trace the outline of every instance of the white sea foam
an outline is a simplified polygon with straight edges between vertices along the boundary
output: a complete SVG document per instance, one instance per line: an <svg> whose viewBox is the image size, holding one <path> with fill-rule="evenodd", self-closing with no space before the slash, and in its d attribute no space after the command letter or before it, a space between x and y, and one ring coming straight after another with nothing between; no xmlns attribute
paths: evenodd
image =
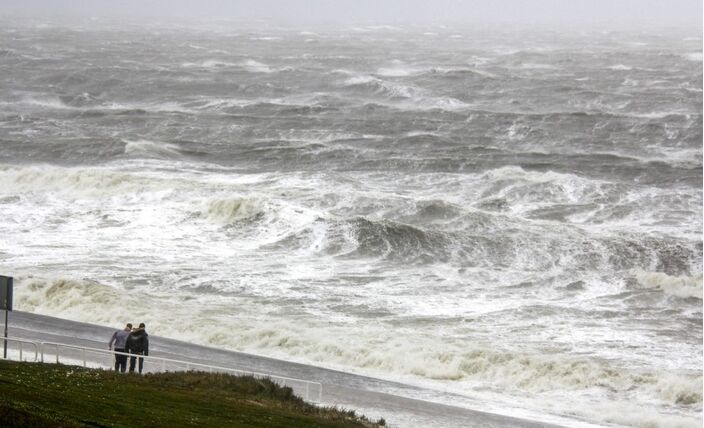
<svg viewBox="0 0 704 428"><path fill-rule="evenodd" d="M364 35L334 31L322 37L293 33L280 42L248 42L250 37L280 35L285 31L200 33L192 37L160 36L161 48L146 60L136 48L142 35L83 39L80 46L8 38L9 61L27 64L5 70L14 84L0 103L7 143L0 143L0 205L0 267L10 274L32 271L35 279L17 281L18 308L115 326L129 320L149 322L155 334L421 384L482 398L491 392L498 403L523 404L535 413L563 414L594 423L661 426L701 419L701 188L695 181L701 174L701 112L694 107L701 94L696 43L678 46L652 42L649 49L624 54L618 34L582 42L526 39L511 41L501 34L467 34L462 52L439 42L457 31L444 29L436 39L424 38L420 27L383 35L366 26ZM524 80L510 77L521 62L566 67L564 74L541 68L517 70ZM639 73L607 69L622 62ZM269 79L271 73L294 69L282 79ZM567 103L574 114L553 107ZM541 101L526 111L526 99ZM613 411L597 406L613 402Z"/></svg>
<svg viewBox="0 0 704 428"><path fill-rule="evenodd" d="M606 68L617 71L627 71L632 70L632 67L630 66L625 65L621 64L617 64Z"/></svg>
<svg viewBox="0 0 704 428"><path fill-rule="evenodd" d="M248 71L258 73L270 73L274 71L269 65L262 63L252 59L248 59L240 64Z"/></svg>
<svg viewBox="0 0 704 428"><path fill-rule="evenodd" d="M265 64L253 59L248 59L238 62L234 62L216 59L209 59L197 63L189 62L182 63L181 66L187 68L193 68L193 67L210 69L233 68L242 68L253 73L270 73L276 70Z"/></svg>
<svg viewBox="0 0 704 428"><path fill-rule="evenodd" d="M434 96L427 91L416 86L403 84L391 81L383 80L373 76L365 75L355 75L344 81L345 86L368 85L374 88L376 93L400 102L390 104L391 106L411 110L424 110L439 109L452 111L466 109L472 106L462 101L452 97L444 97Z"/></svg>
<svg viewBox="0 0 704 428"><path fill-rule="evenodd" d="M46 108L55 109L72 109L73 107L66 104L57 97L51 96L26 96L20 101L24 104L32 105Z"/></svg>
<svg viewBox="0 0 704 428"><path fill-rule="evenodd" d="M364 373L386 376L402 376L424 380L431 383L450 382L479 388L475 393L481 396L483 388L508 392L509 396L529 394L557 400L556 408L566 412L579 402L578 414L587 415L606 422L627 423L644 426L651 421L691 421L691 418L654 411L640 416L635 413L623 412L631 406L662 402L672 406L696 407L702 404L702 373L677 373L619 367L608 362L557 354L535 354L504 351L477 344L469 347L426 335L416 335L410 343L406 336L396 336L393 331L369 324L365 336L355 335L344 324L323 322L301 318L293 325L283 319L270 321L265 325L261 324L255 307L238 297L220 297L217 302L202 300L199 305L178 303L180 298L192 298L182 293L152 294L145 290L134 293L93 281L62 278L47 278L16 274L16 309L108 325L118 325L129 319L147 322L152 333L192 341L196 343L278 357L335 368L355 369ZM614 411L620 408L622 413L614 412L598 413L606 396L622 397L614 400ZM242 316L235 319L227 317L220 307L237 307ZM190 326L185 332L181 327L184 323ZM630 401L623 401L623 397L631 397Z"/></svg>
<svg viewBox="0 0 704 428"><path fill-rule="evenodd" d="M275 41L282 40L282 38L277 36L261 36L257 37L251 37L250 40L257 41Z"/></svg>
<svg viewBox="0 0 704 428"><path fill-rule="evenodd" d="M697 62L702 62L703 57L702 52L694 52L686 54L684 56L687 60Z"/></svg>
<svg viewBox="0 0 704 428"><path fill-rule="evenodd" d="M550 64L534 63L522 63L520 66L521 69L532 70L554 70L559 68L555 66Z"/></svg>
<svg viewBox="0 0 704 428"><path fill-rule="evenodd" d="M113 102L99 103L88 94L84 93L76 98L84 102L91 101L96 102L88 106L74 106L66 103L58 97L33 95L24 97L18 102L21 104L51 109L63 110L84 111L89 110L107 112L116 111L141 110L161 112L176 111L192 113L193 111L183 107L180 103L171 102L149 103L123 103ZM12 102L0 101L0 105L16 105L16 102Z"/></svg>
<svg viewBox="0 0 704 428"><path fill-rule="evenodd" d="M205 60L201 62L196 63L190 62L182 63L181 66L187 68L191 67L206 68L214 68L235 67L239 65L239 64L231 62L220 60L212 59L208 59L210 60Z"/></svg>
<svg viewBox="0 0 704 428"><path fill-rule="evenodd" d="M599 189L601 183L591 180L587 180L572 174L559 173L550 171L544 172L527 171L519 167L509 166L488 171L482 175L481 180L486 180L495 193L491 197L505 197L513 201L516 205L516 209L526 210L534 209L536 204L541 205L547 202L553 204L575 202L585 202L589 194ZM535 193L527 190L536 185L540 185L545 191L539 196ZM497 190L497 184L501 184L501 188Z"/></svg>
<svg viewBox="0 0 704 428"><path fill-rule="evenodd" d="M657 289L668 295L681 298L687 298L694 297L702 300L702 278L701 274L697 276L672 276L659 272L647 272L638 270L633 273L640 286L647 289Z"/></svg>
<svg viewBox="0 0 704 428"><path fill-rule="evenodd" d="M226 224L236 221L254 218L262 214L264 210L257 201L251 199L239 197L213 200L208 203L207 211L207 219Z"/></svg>
<svg viewBox="0 0 704 428"><path fill-rule="evenodd" d="M358 75L349 78L343 82L344 84L350 86L367 84L368 83L377 82L381 81L379 79L372 76L366 75Z"/></svg>
<svg viewBox="0 0 704 428"><path fill-rule="evenodd" d="M419 73L417 72L419 71L408 68L396 67L391 68L381 68L375 73L382 76L391 77L404 77Z"/></svg>
<svg viewBox="0 0 704 428"><path fill-rule="evenodd" d="M455 98L449 97L427 97L425 98L421 98L418 107L422 108L431 109L438 109L451 111L464 110L472 107L471 105L464 102Z"/></svg>
<svg viewBox="0 0 704 428"><path fill-rule="evenodd" d="M133 141L125 140L126 143L124 153L128 155L133 155L171 159L178 158L182 156L181 152L178 150L178 146L168 143L145 140L139 140Z"/></svg>
<svg viewBox="0 0 704 428"><path fill-rule="evenodd" d="M592 419L600 420L608 424L616 424L620 426L624 426L644 428L700 428L702 425L702 417L680 415L667 412L660 412L653 408L640 406L632 402L614 401L605 400L604 402L597 404L590 408L582 407L572 411L571 413Z"/></svg>
<svg viewBox="0 0 704 428"><path fill-rule="evenodd" d="M86 315L96 323L105 324L113 322L120 312L124 312L124 306L133 303L137 299L110 287L92 281L61 278L51 279L28 276L17 276L18 283L21 284L16 295L17 307L28 311L49 314L61 314L68 319L84 320Z"/></svg>
<svg viewBox="0 0 704 428"><path fill-rule="evenodd" d="M422 95L423 91L415 86L409 85L400 84L388 81L378 80L379 92L392 97L410 98Z"/></svg>
<svg viewBox="0 0 704 428"><path fill-rule="evenodd" d="M48 166L31 166L33 167L16 168L12 167L0 168L0 178L3 184L3 192L56 192L84 196L105 196L111 194L127 193L139 191L152 186L158 186L158 180L126 172L96 168L67 168Z"/></svg>
<svg viewBox="0 0 704 428"><path fill-rule="evenodd" d="M193 107L186 109L188 110L220 110L233 107L237 107L237 108L249 106L264 101L259 99L250 99L228 98L206 98L206 99L194 101L186 104Z"/></svg>

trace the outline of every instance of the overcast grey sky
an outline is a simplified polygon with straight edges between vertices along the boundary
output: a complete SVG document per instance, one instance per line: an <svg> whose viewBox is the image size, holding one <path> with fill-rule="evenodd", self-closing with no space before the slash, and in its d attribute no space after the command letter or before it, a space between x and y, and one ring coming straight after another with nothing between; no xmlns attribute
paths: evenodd
<svg viewBox="0 0 704 428"><path fill-rule="evenodd" d="M361 23L421 23L486 24L516 23L534 26L582 26L616 28L660 26L677 26L702 28L702 0L0 0L0 15L7 17L20 16L41 19L87 19L92 17L137 20L177 21L222 19L243 20L266 20L289 25L314 25L320 23L356 24Z"/></svg>

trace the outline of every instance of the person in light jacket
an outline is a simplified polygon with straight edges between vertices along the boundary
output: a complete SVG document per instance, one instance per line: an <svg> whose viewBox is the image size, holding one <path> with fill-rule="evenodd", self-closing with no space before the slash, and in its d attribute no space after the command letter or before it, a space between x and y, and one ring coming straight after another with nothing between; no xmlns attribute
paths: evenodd
<svg viewBox="0 0 704 428"><path fill-rule="evenodd" d="M126 342L132 331L132 323L127 323L124 329L115 331L109 342L109 349L122 353L126 352ZM115 353L115 360L114 371L119 371L124 373L126 369L127 359L127 355Z"/></svg>
<svg viewBox="0 0 704 428"><path fill-rule="evenodd" d="M131 332L128 337L126 343L126 349L130 354L143 355L147 356L149 348L149 341L147 332L145 330L145 323L140 323L138 328ZM133 373L135 368L136 356L130 356L129 372ZM139 359L138 370L141 375L142 372L144 359L140 357Z"/></svg>

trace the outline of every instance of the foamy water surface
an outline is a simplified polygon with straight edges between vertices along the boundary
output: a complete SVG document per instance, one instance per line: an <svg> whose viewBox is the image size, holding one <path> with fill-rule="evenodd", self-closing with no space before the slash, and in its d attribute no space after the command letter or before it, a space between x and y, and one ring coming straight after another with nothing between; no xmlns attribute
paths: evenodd
<svg viewBox="0 0 704 428"><path fill-rule="evenodd" d="M443 400L442 390L466 397L466 405L570 425L694 427L702 424L702 114L701 39L670 33L584 33L555 38L548 34L483 33L464 29L357 28L316 31L162 28L154 30L6 26L0 39L0 269L16 278L16 309L106 325L145 321L153 334L396 380L426 387L428 399Z"/></svg>

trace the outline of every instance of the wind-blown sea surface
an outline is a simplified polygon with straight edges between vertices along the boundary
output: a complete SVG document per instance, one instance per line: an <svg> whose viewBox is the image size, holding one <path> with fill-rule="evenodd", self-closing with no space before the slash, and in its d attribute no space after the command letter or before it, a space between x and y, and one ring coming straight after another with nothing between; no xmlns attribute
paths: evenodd
<svg viewBox="0 0 704 428"><path fill-rule="evenodd" d="M151 333L199 343L365 374L460 394L479 408L535 418L562 417L562 423L638 426L702 426L702 41L699 34L671 31L558 33L479 29L366 26L310 31L222 22L217 28L28 25L4 22L0 38L0 270L15 277L15 308L21 310L120 327L125 321L146 322Z"/></svg>

